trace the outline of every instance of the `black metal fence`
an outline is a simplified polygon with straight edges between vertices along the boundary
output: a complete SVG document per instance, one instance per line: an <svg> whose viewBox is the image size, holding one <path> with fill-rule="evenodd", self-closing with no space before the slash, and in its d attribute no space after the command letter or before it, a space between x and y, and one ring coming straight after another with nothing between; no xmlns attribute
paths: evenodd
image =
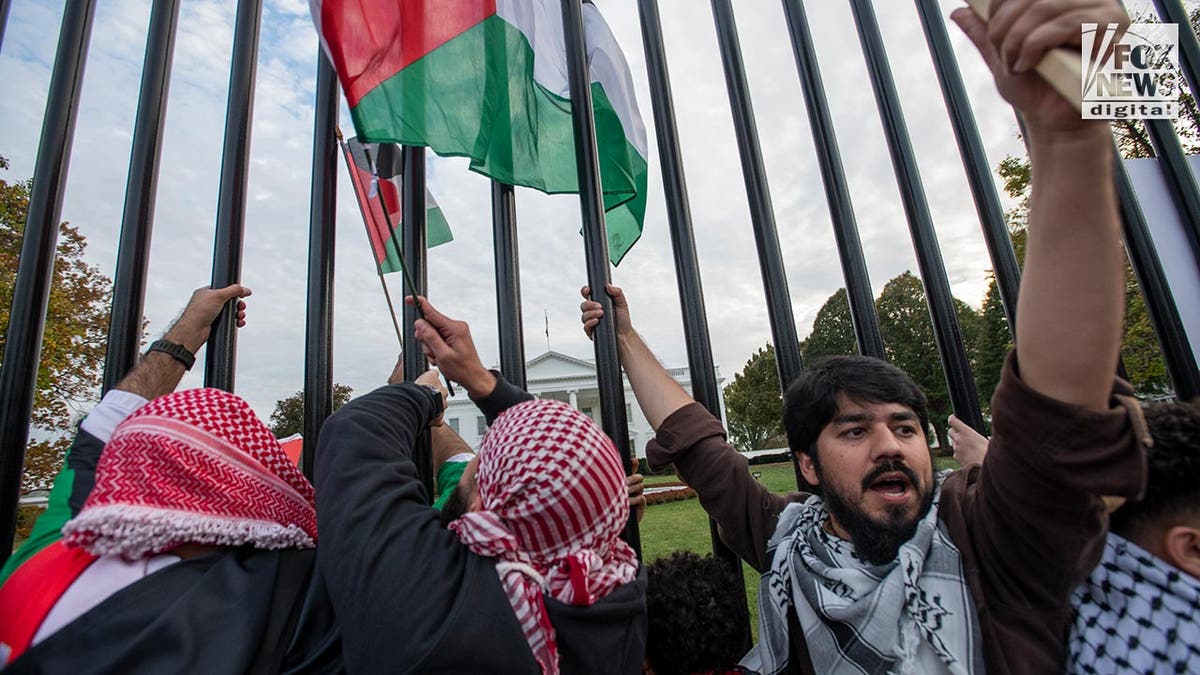
<svg viewBox="0 0 1200 675"><path fill-rule="evenodd" d="M1 563L13 538L23 458L28 435L64 187L95 7L93 0L66 3L41 136L0 381L0 551ZM110 389L133 364L138 350L166 98L179 11L178 0L155 0L152 10L122 224L104 386ZM954 410L959 417L981 430L983 422L932 219L871 0L849 0L914 245ZM657 0L639 0L639 14L694 398L719 417L720 404L662 30ZM332 407L332 322L338 90L335 74L319 53L313 138L306 325L304 435L311 447ZM731 107L781 384L797 377L803 368L782 255L731 0L710 0ZM884 348L847 181L803 0L782 0L832 221L859 352L883 357ZM915 0L986 242L1010 328L1013 324L1020 272L1007 231L1002 208L937 0ZM239 281L261 0L239 0L230 79L212 277L215 286ZM1200 375L1135 194L1122 167L1118 178L1127 247L1177 395L1188 400L1200 394ZM579 0L562 0L572 97L588 283L597 290L610 280L606 239ZM525 381L515 199L512 185L492 184L492 207L501 365L508 378L521 386ZM1200 261L1200 195L1170 124L1147 125L1173 198ZM624 454L630 451L623 388L614 331L603 321L594 336L603 427ZM424 230L424 148L407 148L404 157L404 262L423 290L426 277ZM208 349L206 385L232 389L236 343L230 311L218 318ZM1179 23L1185 76L1195 87L1200 51L1180 0L1154 0L1164 21ZM417 374L425 365L420 349L405 350L406 373ZM716 554L741 567L711 527ZM404 337L411 339L415 311L405 308ZM0 0L0 47L10 2ZM632 519L625 535L636 547L639 532ZM428 452L420 470L429 481ZM303 469L311 475L311 457L303 458Z"/></svg>

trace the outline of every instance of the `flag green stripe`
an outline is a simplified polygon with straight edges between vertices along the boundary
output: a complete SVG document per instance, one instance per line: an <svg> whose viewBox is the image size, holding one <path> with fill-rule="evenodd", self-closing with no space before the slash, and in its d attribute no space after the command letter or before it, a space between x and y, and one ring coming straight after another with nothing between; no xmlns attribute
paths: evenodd
<svg viewBox="0 0 1200 675"><path fill-rule="evenodd" d="M399 247L396 242L396 238L389 238L385 243L386 258L380 262L380 271L384 274L402 271L402 261Z"/></svg>
<svg viewBox="0 0 1200 675"><path fill-rule="evenodd" d="M361 140L429 146L440 155L470 157L470 169L503 182L530 187L552 194L578 192L570 102L538 85L533 78L534 53L522 32L498 17L491 17L396 74L367 94L351 112ZM646 161L626 138L620 121L600 83L592 83L593 104L610 243L610 259L617 263L642 233L647 179ZM494 105L494 101L507 101L508 105Z"/></svg>
<svg viewBox="0 0 1200 675"><path fill-rule="evenodd" d="M432 248L439 245L450 242L453 238L448 224L440 207L428 208L426 213L427 221L426 231L427 239L427 248Z"/></svg>
<svg viewBox="0 0 1200 675"><path fill-rule="evenodd" d="M432 248L447 243L454 239L448 223L440 207L435 206L427 209L426 214L426 248ZM397 244L396 238L392 237L384 241L386 257L380 264L380 269L383 274L402 271L401 250ZM401 227L400 222L395 227Z"/></svg>
<svg viewBox="0 0 1200 675"><path fill-rule="evenodd" d="M56 477L49 495L47 507L38 517L28 539L8 559L0 573L0 584L4 583L15 570L39 552L62 538L60 530L65 523L73 517L69 503L70 496L74 488L75 473L64 458L62 469Z"/></svg>

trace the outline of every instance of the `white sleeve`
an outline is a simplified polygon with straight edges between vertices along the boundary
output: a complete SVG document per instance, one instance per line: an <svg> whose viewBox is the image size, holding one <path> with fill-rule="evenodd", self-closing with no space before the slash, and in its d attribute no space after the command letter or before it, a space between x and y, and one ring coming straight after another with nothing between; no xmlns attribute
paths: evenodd
<svg viewBox="0 0 1200 675"><path fill-rule="evenodd" d="M108 392L101 401L88 415L81 424L81 428L105 443L109 441L116 428L123 420L149 401L134 393L114 389Z"/></svg>

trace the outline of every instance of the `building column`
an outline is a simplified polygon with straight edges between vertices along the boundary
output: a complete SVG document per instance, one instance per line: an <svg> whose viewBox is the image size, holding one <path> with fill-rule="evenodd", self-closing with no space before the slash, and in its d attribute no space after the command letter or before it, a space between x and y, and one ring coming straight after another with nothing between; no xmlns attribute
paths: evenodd
<svg viewBox="0 0 1200 675"><path fill-rule="evenodd" d="M572 408L578 409L577 394L577 390L569 390L568 393L569 399L569 403Z"/></svg>

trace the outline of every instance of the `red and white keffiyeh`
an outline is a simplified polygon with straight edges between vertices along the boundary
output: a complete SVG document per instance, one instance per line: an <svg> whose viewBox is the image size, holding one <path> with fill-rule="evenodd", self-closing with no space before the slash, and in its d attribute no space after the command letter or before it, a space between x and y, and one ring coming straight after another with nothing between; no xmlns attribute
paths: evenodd
<svg viewBox="0 0 1200 675"><path fill-rule="evenodd" d="M621 460L613 443L586 415L564 403L540 399L512 407L496 420L480 447L477 480L483 510L466 514L449 526L474 553L499 559L496 567L516 615L543 673L550 675L560 672L555 634L546 611L543 593L569 605L592 605L618 586L635 579L638 562L632 549L619 538L630 512Z"/></svg>
<svg viewBox="0 0 1200 675"><path fill-rule="evenodd" d="M225 391L210 388L181 391L155 399L132 414L119 425L103 451L96 469L94 487L80 512L63 526L64 541L70 546L79 546L96 555L119 554L129 559L159 553L184 543L230 546L249 545L261 549L313 548L317 538L314 492L310 483L288 458L278 442L243 399Z"/></svg>

